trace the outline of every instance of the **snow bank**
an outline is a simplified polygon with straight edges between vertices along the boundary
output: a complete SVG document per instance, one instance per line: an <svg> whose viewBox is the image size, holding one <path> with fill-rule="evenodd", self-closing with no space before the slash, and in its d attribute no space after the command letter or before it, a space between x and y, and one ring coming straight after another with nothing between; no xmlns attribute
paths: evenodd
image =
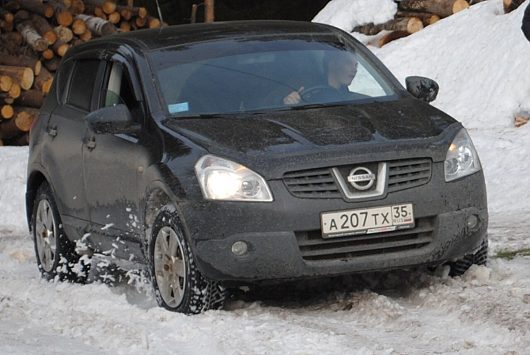
<svg viewBox="0 0 530 355"><path fill-rule="evenodd" d="M356 26L371 23L383 23L393 18L397 10L397 4L392 0L332 0L319 12L313 20L313 22L329 24L349 32Z"/></svg>
<svg viewBox="0 0 530 355"><path fill-rule="evenodd" d="M530 109L530 45L521 32L521 22L526 4L510 14L503 14L501 0L492 0L478 4L436 23L413 35L390 43L382 48L369 47L390 69L403 84L407 76L418 75L429 77L437 81L440 86L439 96L433 105L461 121L471 134L479 151L485 172L488 189L490 214L494 223L506 223L507 219L520 222L530 204L530 124L517 129L513 125L514 113ZM335 8L335 14L325 10L325 19L318 15L315 20L348 29L342 25L345 14L354 3L342 2L342 10ZM367 43L371 38L364 36L355 36ZM340 4L337 0L331 4Z"/></svg>
<svg viewBox="0 0 530 355"><path fill-rule="evenodd" d="M26 170L28 155L28 147L0 147L0 234L9 233L27 233L27 224L25 218L25 192Z"/></svg>

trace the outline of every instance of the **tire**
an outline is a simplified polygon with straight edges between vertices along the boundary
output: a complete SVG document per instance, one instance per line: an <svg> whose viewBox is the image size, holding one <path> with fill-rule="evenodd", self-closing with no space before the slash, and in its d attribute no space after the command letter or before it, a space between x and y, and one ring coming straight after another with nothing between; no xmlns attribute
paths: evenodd
<svg viewBox="0 0 530 355"><path fill-rule="evenodd" d="M485 238L478 250L471 254L465 255L463 258L451 263L449 263L450 269L449 275L453 277L463 275L473 264L478 265L486 265L488 258L488 240L489 239Z"/></svg>
<svg viewBox="0 0 530 355"><path fill-rule="evenodd" d="M43 278L47 280L54 280L69 281L83 283L87 280L90 262L81 257L75 250L75 243L69 240L64 232L60 215L58 211L54 197L50 187L47 183L43 183L37 191L34 203L32 215L32 234L34 242L37 264Z"/></svg>
<svg viewBox="0 0 530 355"><path fill-rule="evenodd" d="M200 272L197 267L192 253L183 232L180 220L175 212L171 212L169 208L163 208L157 217L153 226L149 252L151 278L156 298L159 305L168 310L188 314L198 314L211 309L219 309L223 307L226 296L226 291L219 283L207 280Z"/></svg>

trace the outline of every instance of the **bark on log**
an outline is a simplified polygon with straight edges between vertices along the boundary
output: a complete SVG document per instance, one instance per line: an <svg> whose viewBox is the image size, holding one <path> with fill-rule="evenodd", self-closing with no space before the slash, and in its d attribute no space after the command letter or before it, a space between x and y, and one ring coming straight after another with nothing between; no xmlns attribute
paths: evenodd
<svg viewBox="0 0 530 355"><path fill-rule="evenodd" d="M503 4L504 12L507 13L511 12L518 8L525 0L503 0Z"/></svg>
<svg viewBox="0 0 530 355"><path fill-rule="evenodd" d="M18 108L15 110L15 114L13 118L9 120L0 123L0 139L9 139L18 136L23 132L28 132L32 125L33 121L38 115L39 110L32 108L27 108Z"/></svg>
<svg viewBox="0 0 530 355"><path fill-rule="evenodd" d="M22 92L20 96L14 100L15 104L19 106L23 106L35 108L40 108L43 104L44 100L44 96L42 92L38 90L34 89Z"/></svg>
<svg viewBox="0 0 530 355"><path fill-rule="evenodd" d="M111 23L107 21L100 18L81 14L76 16L86 22L88 28L95 34L100 36L104 36L116 33L116 27Z"/></svg>
<svg viewBox="0 0 530 355"><path fill-rule="evenodd" d="M14 21L15 23L19 23L30 19L30 15L31 16L29 11L21 9L22 10L18 10L14 15Z"/></svg>
<svg viewBox="0 0 530 355"><path fill-rule="evenodd" d="M42 67L41 73L37 76L35 78L35 88L39 89L43 94L47 94L49 91L51 87L53 81L53 77L47 69L43 68Z"/></svg>
<svg viewBox="0 0 530 355"><path fill-rule="evenodd" d="M410 35L410 33L406 31L394 31L385 35L378 40L377 43L379 47L382 47L387 44L395 40L406 37Z"/></svg>
<svg viewBox="0 0 530 355"><path fill-rule="evenodd" d="M10 12L5 9L0 7L0 17L8 23L13 23L14 21L14 15Z"/></svg>
<svg viewBox="0 0 530 355"><path fill-rule="evenodd" d="M57 40L57 35L47 20L43 17L34 13L31 17L31 21L34 27L41 36L47 41L50 46Z"/></svg>
<svg viewBox="0 0 530 355"><path fill-rule="evenodd" d="M29 132L28 134L27 132L14 138L7 140L6 144L12 146L25 146L29 144Z"/></svg>
<svg viewBox="0 0 530 355"><path fill-rule="evenodd" d="M13 104L15 100L9 96L9 94L5 92L0 92L0 104L4 104L13 105Z"/></svg>
<svg viewBox="0 0 530 355"><path fill-rule="evenodd" d="M419 18L413 17L408 18L397 18L389 21L383 24L376 25L370 24L359 26L353 29L354 32L359 32L368 35L375 35L383 30L396 31L405 31L409 33L414 33L420 31L424 27L422 22Z"/></svg>
<svg viewBox="0 0 530 355"><path fill-rule="evenodd" d="M0 65L0 75L6 75L10 76L19 84L22 89L26 90L30 89L34 81L34 74L32 69L27 67L6 66ZM41 75L43 70L42 68L41 68Z"/></svg>
<svg viewBox="0 0 530 355"><path fill-rule="evenodd" d="M54 13L54 11L53 7L47 4L43 4L42 1L38 0L17 0L17 1L21 8L23 8L32 12L38 14L47 18L49 18L53 17Z"/></svg>
<svg viewBox="0 0 530 355"><path fill-rule="evenodd" d="M44 66L48 71L52 72L56 72L59 66L60 62L60 57L59 57L56 56L51 59L44 62Z"/></svg>
<svg viewBox="0 0 530 355"><path fill-rule="evenodd" d="M52 47L52 48L56 54L60 57L63 57L66 53L70 47L70 45L60 40L58 40Z"/></svg>
<svg viewBox="0 0 530 355"><path fill-rule="evenodd" d="M58 26L54 28L54 30L58 37L58 39L66 43L71 41L73 37L73 33L71 29L67 27L62 26Z"/></svg>
<svg viewBox="0 0 530 355"><path fill-rule="evenodd" d="M42 65L39 59L27 56L14 56L6 54L0 54L0 65L15 66L19 66L28 67L32 69L35 75L39 75Z"/></svg>
<svg viewBox="0 0 530 355"><path fill-rule="evenodd" d="M403 0L398 3L399 9L404 10L408 10L432 13L437 15L441 17L446 17L465 9L469 7L469 3L465 0Z"/></svg>
<svg viewBox="0 0 530 355"><path fill-rule="evenodd" d="M12 32L14 28L14 22L9 22L3 19L0 19L0 30L4 32Z"/></svg>
<svg viewBox="0 0 530 355"><path fill-rule="evenodd" d="M55 18L58 24L63 26L68 27L72 24L74 19L72 13L65 4L56 0L49 0L49 4L51 5L55 12Z"/></svg>
<svg viewBox="0 0 530 355"><path fill-rule="evenodd" d="M48 46L47 40L40 36L35 28L29 20L24 22L17 25L17 29L21 34L24 39L35 51L40 52L44 51Z"/></svg>
<svg viewBox="0 0 530 355"><path fill-rule="evenodd" d="M146 9L147 8L141 7L118 6L116 7L117 11L119 11L121 15L125 20L129 20L134 16L145 18L148 16L148 13Z"/></svg>

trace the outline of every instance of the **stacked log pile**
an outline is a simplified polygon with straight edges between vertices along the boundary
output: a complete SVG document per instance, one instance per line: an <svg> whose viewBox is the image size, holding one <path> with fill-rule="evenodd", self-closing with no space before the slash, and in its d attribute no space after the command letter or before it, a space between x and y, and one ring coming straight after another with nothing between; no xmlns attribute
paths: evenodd
<svg viewBox="0 0 530 355"><path fill-rule="evenodd" d="M144 7L134 7L132 0L117 1L113 0L17 0L6 2L0 9L0 145L28 145L28 132L52 84L54 75L62 58L71 47L98 37L145 28L157 28L163 26L159 19L149 15Z"/></svg>
<svg viewBox="0 0 530 355"><path fill-rule="evenodd" d="M486 0L395 0L398 6L398 10L394 19L382 24L368 24L354 28L352 32L358 32L369 36L378 35L369 43L373 46L381 47L394 40L405 37L417 32L430 25L432 25L442 19L466 9L470 6ZM523 0L503 0L504 9L506 13L513 11L525 1Z"/></svg>

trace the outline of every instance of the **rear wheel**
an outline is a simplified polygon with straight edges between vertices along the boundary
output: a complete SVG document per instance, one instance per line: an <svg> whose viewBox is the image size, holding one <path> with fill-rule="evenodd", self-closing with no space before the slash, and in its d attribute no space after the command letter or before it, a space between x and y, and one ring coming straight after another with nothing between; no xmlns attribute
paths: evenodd
<svg viewBox="0 0 530 355"><path fill-rule="evenodd" d="M32 218L32 229L38 268L45 279L51 280L57 277L61 280L66 280L78 282L85 282L88 274L88 264L81 260L81 256L75 252L75 244L67 238L64 232L61 221L52 192L48 184L44 183L38 189L34 203Z"/></svg>
<svg viewBox="0 0 530 355"><path fill-rule="evenodd" d="M486 265L488 257L488 239L486 238L482 243L479 249L473 253L466 255L461 259L454 262L449 263L450 269L450 276L459 276L464 274L473 264L478 265Z"/></svg>
<svg viewBox="0 0 530 355"><path fill-rule="evenodd" d="M154 223L150 249L150 262L152 281L157 301L159 305L169 310L189 314L197 314L210 309L217 309L222 308L226 294L225 289L217 283L206 279L200 272L195 264L194 257L188 245L183 233L178 216L166 209L162 209Z"/></svg>

